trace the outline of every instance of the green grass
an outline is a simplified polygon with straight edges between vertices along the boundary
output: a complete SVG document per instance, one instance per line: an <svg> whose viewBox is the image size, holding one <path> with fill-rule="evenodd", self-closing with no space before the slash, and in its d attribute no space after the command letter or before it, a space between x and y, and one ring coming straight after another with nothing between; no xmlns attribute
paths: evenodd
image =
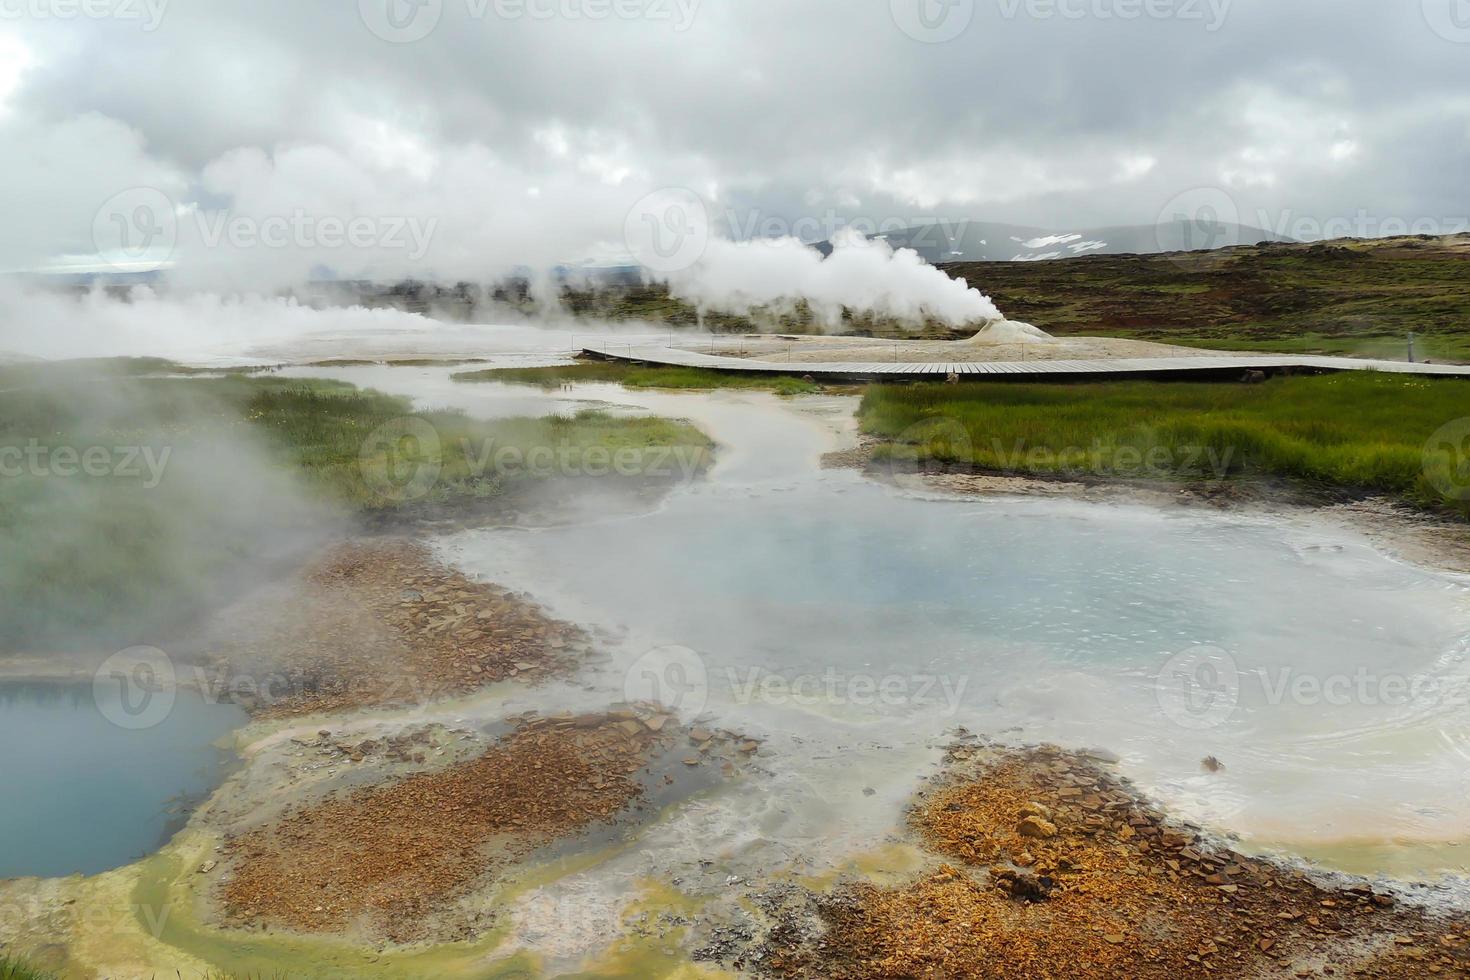
<svg viewBox="0 0 1470 980"><path fill-rule="evenodd" d="M1470 361L1470 250L1464 243L1403 238L1241 248L1173 255L1095 255L1037 263L957 263L943 268L983 289L1008 316L1033 323L1057 335L1119 336L1226 349L1321 353L1402 359L1408 331L1416 334L1416 354L1438 360Z"/></svg>
<svg viewBox="0 0 1470 980"><path fill-rule="evenodd" d="M262 391L248 405L250 423L270 434L293 467L328 497L369 513L390 510L427 511L498 496L523 480L600 475L602 454L611 454L608 476L659 477L651 468L669 463L668 450L681 451L679 465L691 464L696 469L706 465L713 444L689 423L659 418L619 417L588 409L575 415L476 421L459 412L411 412L406 402L375 392L332 393L307 390ZM422 494L414 482L425 465L437 470L437 476ZM398 424L407 417L428 425Z"/></svg>
<svg viewBox="0 0 1470 980"><path fill-rule="evenodd" d="M111 379L182 371L181 367L168 359L148 357L80 359L56 362L34 362L0 365L0 388L49 382L64 382L68 380L107 378Z"/></svg>
<svg viewBox="0 0 1470 980"><path fill-rule="evenodd" d="M1416 505L1470 515L1463 490L1470 490L1470 463L1442 438L1430 443L1443 426L1470 415L1470 381L1418 379L1367 373L1273 379L1259 385L1127 382L1070 385L872 386L859 408L862 431L881 440L874 458L893 462L936 461L999 471L1041 475L1183 481L1217 478L1285 478L1324 488L1376 491L1392 494Z"/></svg>
<svg viewBox="0 0 1470 980"><path fill-rule="evenodd" d="M10 958L0 957L0 980L54 980L53 975L29 968L19 961Z"/></svg>
<svg viewBox="0 0 1470 980"><path fill-rule="evenodd" d="M497 382L531 384L549 388L572 382L595 382L618 383L630 388L650 388L700 390L726 388L768 390L784 395L806 394L822 390L819 384L793 376L749 375L681 367L642 367L613 362L586 361L575 364L549 367L492 369L454 374L454 380L465 382L493 381Z"/></svg>
<svg viewBox="0 0 1470 980"><path fill-rule="evenodd" d="M1167 342L1189 347L1275 353L1295 353L1328 355L1390 360L1405 360L1407 356L1406 338L1402 335L1329 335L1317 333L1305 333L1288 336L1263 338L1245 336L1229 338L1190 336L1170 336ZM1470 334L1434 334L1415 337L1415 358L1420 361L1451 362L1470 361Z"/></svg>
<svg viewBox="0 0 1470 980"><path fill-rule="evenodd" d="M655 418L622 418L599 413L480 422L454 412L413 413L409 401L337 382L247 376L158 378L111 366L99 373L43 367L0 392L0 454L23 451L31 457L0 456L0 585L0 650L98 646L113 649L153 641L229 593L241 576L304 545L355 517L380 522L449 517L473 518L507 495L549 480L597 480L620 487L669 482L695 474L710 458L711 442L688 423ZM99 451L106 464L89 474L54 453Z"/></svg>

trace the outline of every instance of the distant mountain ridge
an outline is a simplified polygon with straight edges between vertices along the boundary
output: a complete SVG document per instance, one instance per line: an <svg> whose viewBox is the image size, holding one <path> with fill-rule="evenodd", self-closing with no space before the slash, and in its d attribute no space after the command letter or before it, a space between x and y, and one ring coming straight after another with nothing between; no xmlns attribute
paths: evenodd
<svg viewBox="0 0 1470 980"><path fill-rule="evenodd" d="M1291 243L1295 240L1255 227L1231 223L1182 221L1152 225L1113 226L1068 230L1054 230L1001 223L960 219L924 224L879 235L896 248L911 248L930 263L981 261L1038 261L1067 258L1090 254L1155 254L1165 252L1202 250L1268 242ZM830 242L820 242L815 246L825 254L831 251Z"/></svg>

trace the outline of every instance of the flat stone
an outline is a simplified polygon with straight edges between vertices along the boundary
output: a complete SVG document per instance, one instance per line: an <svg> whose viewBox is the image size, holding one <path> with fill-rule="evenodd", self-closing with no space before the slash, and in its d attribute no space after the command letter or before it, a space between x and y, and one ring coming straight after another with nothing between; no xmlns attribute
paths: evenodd
<svg viewBox="0 0 1470 980"><path fill-rule="evenodd" d="M1057 827L1049 821L1041 817L1033 815L1023 819L1017 827L1017 832L1022 836L1041 839L1054 837L1057 832Z"/></svg>

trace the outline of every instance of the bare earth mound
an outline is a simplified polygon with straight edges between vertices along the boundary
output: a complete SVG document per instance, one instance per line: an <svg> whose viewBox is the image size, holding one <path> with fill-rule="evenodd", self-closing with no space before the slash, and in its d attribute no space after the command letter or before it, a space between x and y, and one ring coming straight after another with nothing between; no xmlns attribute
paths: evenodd
<svg viewBox="0 0 1470 980"><path fill-rule="evenodd" d="M575 626L550 619L538 606L493 585L476 582L436 561L424 546L404 539L381 539L335 547L288 585L253 596L225 613L215 625L210 649L217 683L258 715L280 717L375 706L420 703L469 693L488 684L510 678L536 680L568 671L588 645L587 637Z"/></svg>
<svg viewBox="0 0 1470 980"><path fill-rule="evenodd" d="M821 930L790 929L761 956L770 975L837 978L1175 978L1185 976L1342 976L1387 978L1467 975L1470 958L1470 921L1432 918L1364 885L1332 890L1293 870L1238 854L1164 818L1163 814L1089 757L1056 749L1006 750L959 745L950 752L951 775L915 806L910 823L942 863L901 888L858 882L816 899Z"/></svg>
<svg viewBox="0 0 1470 980"><path fill-rule="evenodd" d="M445 768L334 795L289 811L280 819L235 835L223 848L225 868L218 885L226 921L235 926L263 926L303 932L355 932L372 940L458 939L482 933L491 922L462 915L433 919L470 891L494 890L499 873L537 848L612 821L647 797L652 805L681 778L713 779L717 760L726 777L751 744L713 732L678 728L660 711L628 709L607 714L529 719L479 756Z"/></svg>

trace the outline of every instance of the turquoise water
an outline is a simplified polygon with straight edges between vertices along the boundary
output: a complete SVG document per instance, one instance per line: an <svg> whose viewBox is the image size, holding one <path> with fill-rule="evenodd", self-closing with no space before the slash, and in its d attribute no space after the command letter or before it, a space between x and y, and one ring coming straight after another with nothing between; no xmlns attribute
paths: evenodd
<svg viewBox="0 0 1470 980"><path fill-rule="evenodd" d="M212 745L243 722L245 713L231 705L215 705L182 690L166 718L152 728L130 730L118 727L103 713L120 705L122 691L94 693L94 685L0 682L0 837L0 878L100 873L127 864L157 849L180 827L187 804L213 790L227 771L228 756Z"/></svg>
<svg viewBox="0 0 1470 980"><path fill-rule="evenodd" d="M957 727L1008 741L1106 748L1121 757L1122 770L1181 816L1292 854L1367 855L1354 868L1411 873L1465 872L1457 855L1470 827L1470 591L1465 580L1392 560L1359 535L1313 518L1006 497L954 499L894 489L851 471L823 469L820 456L851 441L855 399L782 399L755 393L668 393L589 384L550 393L523 386L453 383L446 368L347 368L331 374L486 418L593 406L691 419L719 443L715 467L644 515L599 507L595 484L577 520L552 528L510 527L459 532L439 540L440 554L472 574L530 594L562 617L600 630L608 658L585 689L633 699L672 696L678 711L766 739L769 786L681 815L682 837L658 843L662 853L693 852L710 839L804 855L813 840L867 846L896 827L917 782ZM1222 772L1202 771L1205 755L1223 761Z"/></svg>
<svg viewBox="0 0 1470 980"><path fill-rule="evenodd" d="M445 555L486 579L529 592L569 619L613 628L627 637L612 666L629 672L628 692L643 692L644 652L670 646L688 650L668 684L690 690L683 703L734 728L801 737L800 745L861 767L867 741L932 743L959 724L977 732L1108 748L1180 811L1265 842L1290 840L1296 846L1366 838L1461 839L1468 814L1470 712L1464 699L1470 596L1462 583L1386 560L1361 544L1335 543L1273 523L1040 501L953 501L903 497L847 472L782 486L691 485L654 514L553 528L465 531L444 542ZM1202 648L1230 658L1233 706L1214 715L1179 715L1172 659ZM1360 677L1449 682L1417 699L1298 692L1294 684ZM1210 777L1199 766L1206 754L1226 760L1227 771Z"/></svg>

